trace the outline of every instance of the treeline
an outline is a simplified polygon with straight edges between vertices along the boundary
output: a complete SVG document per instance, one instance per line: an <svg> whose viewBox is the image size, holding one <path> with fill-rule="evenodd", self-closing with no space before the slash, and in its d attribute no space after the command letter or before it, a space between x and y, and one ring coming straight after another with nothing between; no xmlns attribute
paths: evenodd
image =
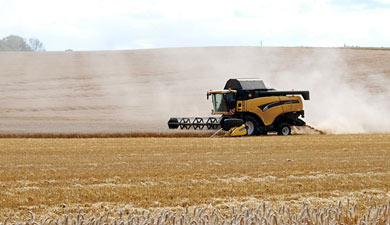
<svg viewBox="0 0 390 225"><path fill-rule="evenodd" d="M42 42L36 38L25 39L25 38L15 35L10 35L1 39L0 40L0 51L46 51Z"/></svg>

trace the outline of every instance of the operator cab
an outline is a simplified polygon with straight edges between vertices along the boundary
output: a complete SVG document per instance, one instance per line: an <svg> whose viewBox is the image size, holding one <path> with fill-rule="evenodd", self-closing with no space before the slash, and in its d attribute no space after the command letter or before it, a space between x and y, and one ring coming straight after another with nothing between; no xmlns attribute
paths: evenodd
<svg viewBox="0 0 390 225"><path fill-rule="evenodd" d="M236 95L237 91L233 90L220 90L214 91L210 90L207 94L207 99L211 95L213 106L212 114L218 114L227 115L231 114L231 110L233 109L234 110L236 106Z"/></svg>

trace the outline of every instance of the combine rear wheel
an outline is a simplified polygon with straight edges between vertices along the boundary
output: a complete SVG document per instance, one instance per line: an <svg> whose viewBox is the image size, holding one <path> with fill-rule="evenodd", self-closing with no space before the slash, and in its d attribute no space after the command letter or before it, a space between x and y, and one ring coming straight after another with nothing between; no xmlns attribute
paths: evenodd
<svg viewBox="0 0 390 225"><path fill-rule="evenodd" d="M289 124L285 123L281 123L279 126L277 131L278 135L281 135L286 136L291 134L291 128Z"/></svg>

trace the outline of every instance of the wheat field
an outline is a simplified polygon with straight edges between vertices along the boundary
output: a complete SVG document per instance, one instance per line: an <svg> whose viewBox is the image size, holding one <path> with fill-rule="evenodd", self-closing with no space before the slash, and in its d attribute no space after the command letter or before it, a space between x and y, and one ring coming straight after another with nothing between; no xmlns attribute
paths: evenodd
<svg viewBox="0 0 390 225"><path fill-rule="evenodd" d="M171 117L186 117L209 116L212 108L211 100L206 100L206 92L211 89L215 90L223 88L229 78L258 78L264 80L267 87L279 90L310 90L311 101L304 101L307 123L324 130L334 133L367 133L390 132L390 104L386 96L390 96L390 51L325 48L232 47L201 47L197 48L161 49L87 52L36 52L32 53L14 52L0 52L0 134L39 134L44 133L48 134L154 132L167 132L167 120Z"/></svg>
<svg viewBox="0 0 390 225"><path fill-rule="evenodd" d="M136 217L145 222L149 212L149 224L156 224L159 217L171 218L184 214L190 216L185 224L190 224L193 219L198 225L206 214L215 219L218 214L222 225L222 219L234 218L239 225L239 213L255 218L256 210L264 210L268 213L266 219L280 222L282 218L293 218L286 213L301 215L303 209L309 215L331 213L336 211L341 213L327 216L329 224L337 217L339 222L350 223L367 222L376 212L376 216L382 216L381 223L387 219L390 193L390 134L356 134L352 135L295 135L286 137L274 136L231 138L132 138L49 139L31 138L32 139L8 138L0 138L0 220L2 224L19 221L32 222L31 214L36 221L60 218L57 223L63 222L65 218L78 218L77 223L81 223L80 214L85 218L84 225L93 215L96 222L102 213L114 223L120 224L120 220ZM354 219L345 220L350 215L354 214ZM231 213L234 207L236 215ZM266 214L258 215L260 219ZM210 221L207 224L218 224ZM118 215L123 213L123 218Z"/></svg>
<svg viewBox="0 0 390 225"><path fill-rule="evenodd" d="M389 224L390 206L390 129L390 105L388 99L390 95L390 51L334 48L222 47L187 48L85 52L44 52L26 53L0 52L0 225L66 225L199 224ZM293 130L296 135L286 137L271 136L209 139L211 132L184 132L168 131L167 122L170 117L209 116L212 105L205 95L208 89L221 89L229 78L259 78L264 80L267 86L279 90L310 90L311 100L304 102L307 123L326 133L326 135L312 134L321 132Z"/></svg>

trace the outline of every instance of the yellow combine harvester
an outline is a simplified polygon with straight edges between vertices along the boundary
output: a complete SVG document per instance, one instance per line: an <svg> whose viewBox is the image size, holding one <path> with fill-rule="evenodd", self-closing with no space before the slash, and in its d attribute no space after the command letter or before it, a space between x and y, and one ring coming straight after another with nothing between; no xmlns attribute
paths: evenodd
<svg viewBox="0 0 390 225"><path fill-rule="evenodd" d="M222 129L228 131L226 136L260 135L264 135L268 132L276 132L280 135L291 135L291 126L304 126L305 122L299 118L304 117L304 113L302 99L309 100L309 91L278 91L266 88L262 80L254 79L229 79L226 84L224 90L211 90L207 92L207 98L211 97L214 108L211 113L214 115L222 115L218 118L214 117L200 117L190 118L186 117L180 118L170 118L168 122L169 128L174 129L178 128L185 129L201 129L205 128L210 129Z"/></svg>

